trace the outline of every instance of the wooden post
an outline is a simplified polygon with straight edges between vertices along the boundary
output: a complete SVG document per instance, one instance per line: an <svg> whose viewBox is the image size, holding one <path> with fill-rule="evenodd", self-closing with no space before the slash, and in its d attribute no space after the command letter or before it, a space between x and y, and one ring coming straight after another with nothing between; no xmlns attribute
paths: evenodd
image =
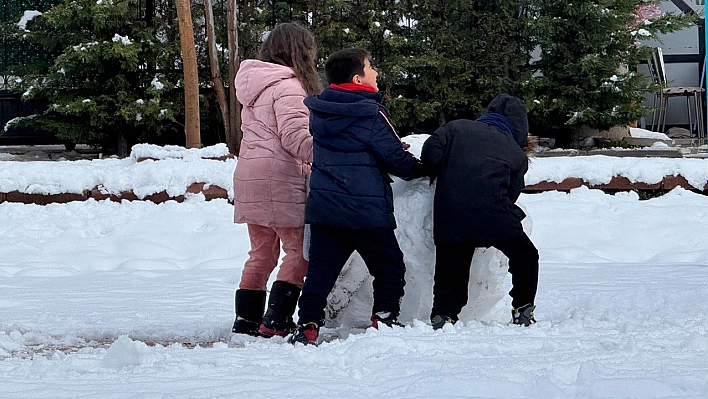
<svg viewBox="0 0 708 399"><path fill-rule="evenodd" d="M199 109L199 95L198 78L193 26L191 14L190 0L177 0L177 10L179 22L179 29L183 63L185 106L185 124L186 148L201 148Z"/></svg>

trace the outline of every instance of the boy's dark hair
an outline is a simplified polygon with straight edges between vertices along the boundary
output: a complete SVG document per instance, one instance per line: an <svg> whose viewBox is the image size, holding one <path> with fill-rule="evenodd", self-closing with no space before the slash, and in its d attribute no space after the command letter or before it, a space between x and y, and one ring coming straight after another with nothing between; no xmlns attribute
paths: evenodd
<svg viewBox="0 0 708 399"><path fill-rule="evenodd" d="M367 58L371 63L371 54L366 50L359 48L349 48L335 52L329 56L325 64L325 73L328 84L337 84L350 83L355 75L364 75L364 62Z"/></svg>

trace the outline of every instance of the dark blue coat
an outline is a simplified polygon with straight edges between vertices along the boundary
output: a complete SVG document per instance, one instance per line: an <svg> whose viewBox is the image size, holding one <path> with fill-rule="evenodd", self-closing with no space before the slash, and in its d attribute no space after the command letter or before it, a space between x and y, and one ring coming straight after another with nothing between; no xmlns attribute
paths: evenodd
<svg viewBox="0 0 708 399"><path fill-rule="evenodd" d="M380 104L380 94L361 91L349 91L328 88L320 95L307 97L304 102L310 111L310 126L313 136L313 160L309 194L306 202L305 223L357 229L389 228L395 230L396 224L393 212L393 196L388 173L407 180L422 176L422 168L419 160L403 149L402 144L390 123L385 110Z"/></svg>

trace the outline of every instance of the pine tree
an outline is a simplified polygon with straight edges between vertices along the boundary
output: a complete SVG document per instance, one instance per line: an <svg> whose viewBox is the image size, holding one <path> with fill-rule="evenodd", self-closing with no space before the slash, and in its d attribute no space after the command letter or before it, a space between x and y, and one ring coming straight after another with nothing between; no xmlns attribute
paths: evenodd
<svg viewBox="0 0 708 399"><path fill-rule="evenodd" d="M390 26L385 48L389 50L385 57L384 79L392 96L388 102L397 120L407 129L429 132L450 120L460 118L473 118L479 115L489 101L500 92L505 91L516 95L519 89L517 82L523 81L529 53L523 34L526 23L521 1L486 1L450 0L442 2L434 0L406 0L401 3L395 26Z"/></svg>
<svg viewBox="0 0 708 399"><path fill-rule="evenodd" d="M644 94L654 89L646 76L634 72L638 63L647 57L650 49L640 46L638 41L687 27L694 17L643 12L654 8L657 0L488 0L239 0L239 60L255 57L264 34L277 23L299 21L311 28L319 44L318 68L322 68L327 55L346 47L364 47L372 53L385 99L401 132L430 132L447 121L462 117L475 118L495 95L503 91L525 98L531 110L532 133L562 139L583 126L601 129L626 124L647 113L641 106ZM34 52L32 59L8 68L8 72L18 78L8 82L26 98L47 98L52 105L46 113L20 123L58 132L58 136L78 142L97 142L128 133L136 140L167 134L181 137L183 128L174 121L182 119L181 65L175 15L167 0L156 2L159 17L147 25L135 11L140 0L70 0L27 23L26 32L14 21L2 27L3 38ZM223 131L223 125L211 94L202 85L202 131ZM196 16L197 55L202 82L210 81L205 46L200 38L202 19ZM225 12L215 12L216 43L226 43ZM225 10L226 0L214 0L215 9ZM220 63L225 67L228 54L222 50ZM541 54L532 61L530 54L535 47Z"/></svg>
<svg viewBox="0 0 708 399"><path fill-rule="evenodd" d="M602 130L631 123L648 112L641 105L644 101L644 94L654 89L648 77L635 71L640 61L648 58L651 49L640 45L639 40L654 37L656 33L665 33L681 29L689 25L695 17L670 14L640 15L643 9L654 7L658 1L632 0L533 0L533 22L531 26L531 33L540 48L540 58L532 64L537 76L529 82L529 97L534 99L530 119L532 131L538 135L557 138L561 144L568 143L573 132L584 126Z"/></svg>
<svg viewBox="0 0 708 399"><path fill-rule="evenodd" d="M476 116L495 95L502 91L518 93L529 61L528 41L524 37L526 24L521 1L482 1L454 0L442 2L430 0L329 0L309 2L314 29L323 57L342 48L356 46L370 50L374 59L374 66L379 72L379 87L387 93L384 102L390 109L401 131L405 133L412 131L430 132L450 119Z"/></svg>
<svg viewBox="0 0 708 399"><path fill-rule="evenodd" d="M175 116L183 113L180 86L181 73L178 42L167 40L176 35L168 21L155 20L155 26L149 26L137 16L137 0L72 0L57 6L31 21L24 31L16 31L11 39L41 49L39 54L49 54L48 59L36 58L34 62L8 68L15 77L12 88L24 93L23 99L42 98L50 100L50 108L42 114L19 122L19 124L56 132L57 137L81 143L109 143L114 146L120 137L131 142L163 134L182 135L181 128L176 122Z"/></svg>
<svg viewBox="0 0 708 399"><path fill-rule="evenodd" d="M31 46L26 43L21 44L12 38L18 33L18 27L20 32L24 32L28 21L24 17L25 11L29 17L48 10L60 2L60 0L27 0L22 2L17 1L4 3L1 17L3 22L0 26L0 73L4 78L8 71L8 65L18 65L27 64L42 63L46 64L46 58L51 55L46 52L40 52L40 47L36 46Z"/></svg>

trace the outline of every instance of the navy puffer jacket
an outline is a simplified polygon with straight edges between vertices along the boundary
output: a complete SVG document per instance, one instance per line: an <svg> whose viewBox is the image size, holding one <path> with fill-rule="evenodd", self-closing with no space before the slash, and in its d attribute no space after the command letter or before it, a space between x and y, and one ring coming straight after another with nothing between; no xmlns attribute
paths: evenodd
<svg viewBox="0 0 708 399"><path fill-rule="evenodd" d="M357 229L389 228L395 230L396 224L393 212L393 196L388 173L407 180L422 176L422 167L419 160L404 149L390 122L385 109L380 104L380 94L361 91L350 91L327 88L319 95L307 97L304 101L310 112L310 126L313 136L313 160L309 194L306 202L305 223Z"/></svg>

